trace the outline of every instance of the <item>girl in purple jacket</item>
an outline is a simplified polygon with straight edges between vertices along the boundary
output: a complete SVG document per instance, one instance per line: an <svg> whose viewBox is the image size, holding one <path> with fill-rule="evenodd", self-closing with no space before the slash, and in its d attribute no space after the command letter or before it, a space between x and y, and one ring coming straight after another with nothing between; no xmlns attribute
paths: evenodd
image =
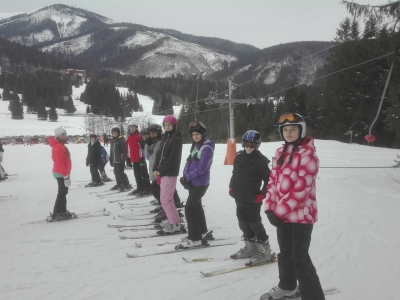
<svg viewBox="0 0 400 300"><path fill-rule="evenodd" d="M215 145L214 141L206 138L206 126L201 122L190 122L188 131L193 140L192 146L184 168L183 175L180 179L181 184L190 192L185 207L185 214L187 222L188 237L182 240L186 243L181 244L181 248L197 247L202 245L202 239L206 237L210 237L210 233L207 234L207 226L204 211L202 205L202 198L205 194L208 188L210 181L210 170L213 160Z"/></svg>

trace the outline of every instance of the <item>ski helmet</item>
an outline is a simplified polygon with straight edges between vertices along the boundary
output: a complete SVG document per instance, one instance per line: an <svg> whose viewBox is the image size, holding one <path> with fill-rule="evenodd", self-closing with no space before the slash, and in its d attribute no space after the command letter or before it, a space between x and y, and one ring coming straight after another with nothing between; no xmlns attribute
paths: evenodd
<svg viewBox="0 0 400 300"><path fill-rule="evenodd" d="M163 120L163 125L165 122L169 122L176 126L178 122L177 123L177 119L172 115L168 115L164 117Z"/></svg>
<svg viewBox="0 0 400 300"><path fill-rule="evenodd" d="M200 133L204 138L207 132L207 129L205 125L201 122L193 121L189 123L188 129L188 133L191 134L194 132L197 132Z"/></svg>
<svg viewBox="0 0 400 300"><path fill-rule="evenodd" d="M243 149L246 145L246 143L250 143L255 144L255 149L258 149L261 143L261 136L259 132L254 130L249 130L245 132L245 133L242 137L242 143Z"/></svg>
<svg viewBox="0 0 400 300"><path fill-rule="evenodd" d="M120 133L120 128L116 127L115 127L113 129L112 127L111 133L116 132L117 132L119 137Z"/></svg>
<svg viewBox="0 0 400 300"><path fill-rule="evenodd" d="M283 114L279 119L278 123L280 136L282 140L284 140L283 133L283 128L284 126L293 125L298 125L299 127L300 132L299 134L299 138L304 138L306 133L306 124L304 119L300 114L294 113L286 113L288 114Z"/></svg>
<svg viewBox="0 0 400 300"><path fill-rule="evenodd" d="M139 134L140 134L140 136L148 135L148 133L149 133L147 128L143 129L142 129Z"/></svg>
<svg viewBox="0 0 400 300"><path fill-rule="evenodd" d="M162 133L162 127L160 125L156 124L151 124L148 128L148 132L156 132L159 137Z"/></svg>

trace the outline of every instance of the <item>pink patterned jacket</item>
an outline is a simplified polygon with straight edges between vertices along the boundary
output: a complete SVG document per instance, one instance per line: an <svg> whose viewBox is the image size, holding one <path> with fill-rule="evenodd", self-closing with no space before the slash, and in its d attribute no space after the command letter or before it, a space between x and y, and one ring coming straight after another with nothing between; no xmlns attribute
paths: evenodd
<svg viewBox="0 0 400 300"><path fill-rule="evenodd" d="M281 166L276 165L276 161L280 156L283 150L283 146L278 149L274 158L272 168L269 179L267 193L265 201L265 210L273 210L276 215L284 222L295 223L306 223L311 224L317 222L316 181L316 177L318 172L319 162L315 152L314 139L311 137L305 137L293 155L292 163L288 164L289 157L292 151L293 146L289 145L284 157L284 164Z"/></svg>

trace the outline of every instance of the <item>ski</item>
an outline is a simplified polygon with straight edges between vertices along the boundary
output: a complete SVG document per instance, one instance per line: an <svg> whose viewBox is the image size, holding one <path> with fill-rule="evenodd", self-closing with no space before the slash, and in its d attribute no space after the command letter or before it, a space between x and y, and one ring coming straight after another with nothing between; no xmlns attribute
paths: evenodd
<svg viewBox="0 0 400 300"><path fill-rule="evenodd" d="M299 288L297 288L297 290L295 294L291 296L286 296L278 299L280 300L284 300L288 299L295 300L301 300L301 297ZM332 288L323 288L324 295L329 295L339 293L341 291L334 287L330 287ZM265 294L263 294L260 298L260 300L273 300L273 298L267 293Z"/></svg>
<svg viewBox="0 0 400 300"><path fill-rule="evenodd" d="M232 260L231 258L220 258L208 257L190 258L186 257L182 257L183 260L188 263L205 262L221 261L225 261Z"/></svg>
<svg viewBox="0 0 400 300"><path fill-rule="evenodd" d="M108 227L112 228L116 228L133 227L139 227L150 226L154 226L154 224L148 223L147 224L143 224L131 225L115 224L116 225L111 224L107 224Z"/></svg>
<svg viewBox="0 0 400 300"><path fill-rule="evenodd" d="M149 247L154 246L158 246L175 245L180 244L183 242L181 241L177 242L165 242L153 244L147 244L143 245L142 243L136 242L135 241L135 245L139 248L142 248L144 246ZM207 240L208 244L209 242L220 241L226 241L230 239L228 238L216 238L212 240Z"/></svg>
<svg viewBox="0 0 400 300"><path fill-rule="evenodd" d="M133 197L134 198L124 199L117 199L109 200L110 203L117 202L125 201L129 201L141 199L145 198L143 197ZM125 195L128 196L132 197L133 196L131 195ZM143 203L138 204L141 205L143 205Z"/></svg>
<svg viewBox="0 0 400 300"><path fill-rule="evenodd" d="M253 265L248 265L237 267L228 267L207 272L200 271L201 274L206 277L211 277L220 275L234 272L247 269L265 265L276 262L277 261L275 252L271 256L271 261L266 262L264 263Z"/></svg>
<svg viewBox="0 0 400 300"><path fill-rule="evenodd" d="M123 219L126 220L150 220L154 219L154 216L142 216L138 217L134 216L127 217L129 216L124 216L118 215L118 217ZM116 219L116 217L113 218Z"/></svg>
<svg viewBox="0 0 400 300"><path fill-rule="evenodd" d="M152 227L154 228L136 228L138 229L130 228L118 228L118 231L121 232L127 231L136 232L144 230L157 230L159 229Z"/></svg>
<svg viewBox="0 0 400 300"><path fill-rule="evenodd" d="M111 212L106 210L104 207L103 209L96 211L77 214L73 213L78 217L75 218L88 218L93 217L106 216L110 215ZM41 220L33 221L25 223L21 223L21 225L30 224L38 224L48 222L47 219L49 218L48 216L45 220ZM59 220L54 220L51 222L57 221L68 220L70 219L63 219ZM51 213L50 214L51 216Z"/></svg>
<svg viewBox="0 0 400 300"><path fill-rule="evenodd" d="M126 253L126 255L130 258L138 258L150 256L161 255L175 253L185 251L195 250L200 249L214 247L219 247L223 246L236 244L236 242L226 242L228 243L214 244L210 244L204 245L197 247L189 248L181 249L183 248L171 250L153 253L146 254L142 255L138 255L131 253Z"/></svg>
<svg viewBox="0 0 400 300"><path fill-rule="evenodd" d="M104 216L109 216L111 212L110 211L106 211L108 212L105 212L97 214L88 213L78 214L73 213L73 217L72 218L64 219L52 219L51 217L47 217L45 221L48 222L64 221L73 219L82 218L88 218Z"/></svg>
<svg viewBox="0 0 400 300"><path fill-rule="evenodd" d="M163 230L158 231L156 234L144 236L138 236L132 237L121 235L119 235L120 239L143 239L157 237L165 236L169 236L183 234L187 232L186 229L184 230L180 230L179 232L169 233L165 233L161 231Z"/></svg>

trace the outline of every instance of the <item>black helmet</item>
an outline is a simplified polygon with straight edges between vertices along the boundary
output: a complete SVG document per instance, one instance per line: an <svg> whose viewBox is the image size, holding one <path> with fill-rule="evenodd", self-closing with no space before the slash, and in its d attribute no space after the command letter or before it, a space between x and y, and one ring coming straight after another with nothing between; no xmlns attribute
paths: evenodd
<svg viewBox="0 0 400 300"><path fill-rule="evenodd" d="M116 132L117 132L119 136L120 134L120 128L116 127L114 127L113 129L112 127L111 133Z"/></svg>
<svg viewBox="0 0 400 300"><path fill-rule="evenodd" d="M162 131L162 127L160 125L156 124L152 124L147 128L148 132L156 132L158 136L161 136Z"/></svg>
<svg viewBox="0 0 400 300"><path fill-rule="evenodd" d="M142 129L139 134L140 134L140 136L148 135L148 133L149 133L147 128L143 129Z"/></svg>
<svg viewBox="0 0 400 300"><path fill-rule="evenodd" d="M193 121L189 123L188 129L188 133L191 134L194 132L197 132L203 135L203 137L205 136L207 132L207 128L206 127L202 122Z"/></svg>
<svg viewBox="0 0 400 300"><path fill-rule="evenodd" d="M261 136L259 132L254 130L249 130L245 132L245 133L242 137L242 145L244 149L246 142L249 143L255 144L256 147L254 148L258 149L261 143Z"/></svg>
<svg viewBox="0 0 400 300"><path fill-rule="evenodd" d="M284 140L283 133L283 128L284 126L293 125L298 125L300 130L299 138L304 138L306 133L306 124L304 118L300 115L296 113L287 113L282 115L279 119L278 124L279 128L279 132L282 140Z"/></svg>

